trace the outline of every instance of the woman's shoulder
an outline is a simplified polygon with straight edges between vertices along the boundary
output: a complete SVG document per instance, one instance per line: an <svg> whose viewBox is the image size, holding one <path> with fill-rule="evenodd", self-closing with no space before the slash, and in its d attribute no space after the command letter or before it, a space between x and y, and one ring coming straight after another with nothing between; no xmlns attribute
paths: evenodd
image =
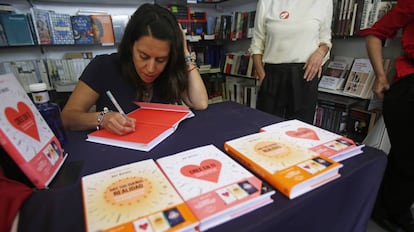
<svg viewBox="0 0 414 232"><path fill-rule="evenodd" d="M104 54L96 55L92 60L93 62L102 63L107 63L116 62L117 58L117 53L113 53L109 54Z"/></svg>

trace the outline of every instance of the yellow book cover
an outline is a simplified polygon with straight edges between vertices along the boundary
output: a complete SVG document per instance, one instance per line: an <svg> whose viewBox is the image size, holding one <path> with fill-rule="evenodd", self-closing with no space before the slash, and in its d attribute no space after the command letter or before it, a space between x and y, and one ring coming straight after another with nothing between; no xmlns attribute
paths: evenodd
<svg viewBox="0 0 414 232"><path fill-rule="evenodd" d="M85 218L86 231L163 231L182 231L193 230L198 224L197 220L190 210L152 159L148 159L106 170L82 177L82 189Z"/></svg>
<svg viewBox="0 0 414 232"><path fill-rule="evenodd" d="M238 160L255 173L264 179L270 184L291 199L303 194L322 185L340 176L338 171L343 165L327 158L323 158L316 152L283 139L276 135L266 131L251 134L230 140L225 142L224 149L233 157Z"/></svg>

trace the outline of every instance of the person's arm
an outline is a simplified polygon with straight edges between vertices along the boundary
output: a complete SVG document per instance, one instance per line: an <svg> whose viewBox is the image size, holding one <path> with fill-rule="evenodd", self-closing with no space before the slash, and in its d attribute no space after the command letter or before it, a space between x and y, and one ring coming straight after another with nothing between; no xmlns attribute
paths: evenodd
<svg viewBox="0 0 414 232"><path fill-rule="evenodd" d="M66 130L88 130L97 128L98 124L98 119L101 112L91 112L89 111L99 97L99 95L85 83L83 81L79 80L75 88L64 107L61 114L63 125ZM129 133L135 130L135 119L123 117L119 112L108 112L102 118L101 116L100 128L105 128L109 131L118 134L124 134Z"/></svg>
<svg viewBox="0 0 414 232"><path fill-rule="evenodd" d="M386 74L383 63L382 44L382 40L374 35L367 35L366 38L366 46L368 55L375 74L375 81L372 89L376 96L383 100L384 93L390 86Z"/></svg>
<svg viewBox="0 0 414 232"><path fill-rule="evenodd" d="M205 86L201 76L196 65L197 64L191 64L187 66L188 78L188 89L183 93L182 97L185 104L189 107L196 110L205 110L208 106L208 94ZM188 50L186 38L183 31L184 43L184 55L189 57L190 53ZM181 24L180 27L181 29Z"/></svg>
<svg viewBox="0 0 414 232"><path fill-rule="evenodd" d="M260 84L262 82L265 76L265 72L262 59L263 56L260 54L253 54L253 63L257 73L259 80Z"/></svg>

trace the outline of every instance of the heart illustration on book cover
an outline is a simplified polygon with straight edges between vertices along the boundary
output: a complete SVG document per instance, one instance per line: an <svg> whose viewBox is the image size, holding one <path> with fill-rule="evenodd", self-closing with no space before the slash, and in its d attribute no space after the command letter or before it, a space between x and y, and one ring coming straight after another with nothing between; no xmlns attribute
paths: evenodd
<svg viewBox="0 0 414 232"><path fill-rule="evenodd" d="M298 128L295 132L294 130L286 131L286 135L290 136L291 137L295 137L304 139L319 140L319 138L316 132L311 129L307 128Z"/></svg>
<svg viewBox="0 0 414 232"><path fill-rule="evenodd" d="M220 175L221 169L222 164L218 161L213 159L206 159L201 162L200 165L194 165L192 164L183 166L180 170L183 175L189 177L203 180L217 183Z"/></svg>
<svg viewBox="0 0 414 232"><path fill-rule="evenodd" d="M37 140L38 141L40 141L39 133L37 127L37 126L34 115L31 109L23 102L18 102L17 106L17 110L16 110L11 107L7 107L5 110L5 114L7 118L7 119L13 127L22 132Z"/></svg>

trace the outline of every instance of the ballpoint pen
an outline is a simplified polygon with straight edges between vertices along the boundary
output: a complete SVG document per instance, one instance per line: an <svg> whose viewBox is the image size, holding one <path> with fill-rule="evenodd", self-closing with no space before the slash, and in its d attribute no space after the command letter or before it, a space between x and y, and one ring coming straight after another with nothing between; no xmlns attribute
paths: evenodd
<svg viewBox="0 0 414 232"><path fill-rule="evenodd" d="M107 95L115 106L119 113L120 111L121 115L125 117L126 119L127 117L125 113L121 107L112 94L109 90L107 91L106 92Z"/></svg>

